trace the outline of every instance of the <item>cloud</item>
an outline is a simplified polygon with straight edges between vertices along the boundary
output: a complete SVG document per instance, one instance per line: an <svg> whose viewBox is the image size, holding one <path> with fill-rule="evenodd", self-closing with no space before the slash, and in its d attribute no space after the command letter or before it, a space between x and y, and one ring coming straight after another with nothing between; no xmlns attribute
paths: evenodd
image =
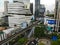
<svg viewBox="0 0 60 45"><path fill-rule="evenodd" d="M55 0L41 0L41 4L44 4L46 8L46 9L52 11L50 10L54 10L55 6Z"/></svg>

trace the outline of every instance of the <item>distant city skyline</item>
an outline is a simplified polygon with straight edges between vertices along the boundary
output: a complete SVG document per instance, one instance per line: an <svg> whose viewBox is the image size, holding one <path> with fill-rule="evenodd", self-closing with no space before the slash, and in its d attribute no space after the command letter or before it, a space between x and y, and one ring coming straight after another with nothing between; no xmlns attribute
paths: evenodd
<svg viewBox="0 0 60 45"><path fill-rule="evenodd" d="M46 9L51 11L54 10L55 4L55 0L41 0L41 4L44 4L46 8ZM3 12L4 10L4 1L6 1L6 0L0 0L0 12ZM34 3L34 0L31 0L29 1ZM12 0L8 0L10 2L14 1Z"/></svg>

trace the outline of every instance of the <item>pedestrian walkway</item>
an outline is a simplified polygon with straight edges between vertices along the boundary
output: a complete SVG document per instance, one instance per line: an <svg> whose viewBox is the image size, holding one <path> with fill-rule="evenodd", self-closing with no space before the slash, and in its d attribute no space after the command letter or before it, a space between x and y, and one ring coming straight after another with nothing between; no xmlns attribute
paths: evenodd
<svg viewBox="0 0 60 45"><path fill-rule="evenodd" d="M41 39L37 42L42 43L45 45L51 45L51 44L50 40L46 39Z"/></svg>

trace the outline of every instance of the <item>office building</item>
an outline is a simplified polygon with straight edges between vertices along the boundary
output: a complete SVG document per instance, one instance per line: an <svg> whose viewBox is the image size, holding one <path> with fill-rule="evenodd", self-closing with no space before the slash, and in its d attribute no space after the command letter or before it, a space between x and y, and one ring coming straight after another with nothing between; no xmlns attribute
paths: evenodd
<svg viewBox="0 0 60 45"><path fill-rule="evenodd" d="M35 18L38 17L39 17L39 12L40 4L40 0L35 0Z"/></svg>
<svg viewBox="0 0 60 45"><path fill-rule="evenodd" d="M30 7L30 0L13 0L13 3L12 4L8 4L8 13L11 13L12 12L12 13L16 12L16 15L18 13L19 14L23 14L28 15L26 14L31 14ZM13 8L14 8L14 9L13 10ZM11 10L12 10L12 11L11 11Z"/></svg>
<svg viewBox="0 0 60 45"><path fill-rule="evenodd" d="M20 3L24 1L22 0L13 0L13 2L19 2Z"/></svg>
<svg viewBox="0 0 60 45"><path fill-rule="evenodd" d="M8 5L9 1L4 1L4 14L6 15L8 12Z"/></svg>
<svg viewBox="0 0 60 45"><path fill-rule="evenodd" d="M25 0L23 1L23 0L13 0L13 3L8 3L8 4L6 4L7 5L6 7L7 7L7 10L6 10L7 14L6 15L10 16L8 17L8 21L5 22L8 22L9 25L9 27L14 27L14 25L20 26L22 23L27 22L29 24L30 21L32 20L27 17L26 17L28 15L30 16L31 13L31 11L30 11L30 6L29 5L25 5L29 3L30 4L30 1ZM29 20L28 22L27 20ZM26 15L26 16L25 15ZM6 18L5 19L6 19Z"/></svg>
<svg viewBox="0 0 60 45"><path fill-rule="evenodd" d="M42 4L40 4L39 11L39 17L44 17L45 10L45 6Z"/></svg>
<svg viewBox="0 0 60 45"><path fill-rule="evenodd" d="M9 3L8 6L8 14L26 14L24 7L24 4L22 3Z"/></svg>
<svg viewBox="0 0 60 45"><path fill-rule="evenodd" d="M21 24L26 21L25 19L25 15L15 15L11 17L8 17L9 28L10 27L14 27L14 25L21 27Z"/></svg>
<svg viewBox="0 0 60 45"><path fill-rule="evenodd" d="M30 10L33 15L33 3L30 3Z"/></svg>

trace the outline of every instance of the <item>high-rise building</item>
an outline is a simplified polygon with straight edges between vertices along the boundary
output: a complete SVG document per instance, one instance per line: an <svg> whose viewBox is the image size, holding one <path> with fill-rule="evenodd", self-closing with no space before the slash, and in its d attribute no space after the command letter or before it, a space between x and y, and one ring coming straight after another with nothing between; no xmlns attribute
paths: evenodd
<svg viewBox="0 0 60 45"><path fill-rule="evenodd" d="M6 15L8 12L8 5L9 1L4 1L4 14Z"/></svg>
<svg viewBox="0 0 60 45"><path fill-rule="evenodd" d="M24 9L24 3L22 2L23 3L18 3L14 2L16 3L9 3L8 6L8 14L26 14L26 13Z"/></svg>
<svg viewBox="0 0 60 45"><path fill-rule="evenodd" d="M30 10L33 15L33 3L30 3Z"/></svg>
<svg viewBox="0 0 60 45"><path fill-rule="evenodd" d="M37 16L38 18L39 16L39 12L40 4L40 0L35 0L35 20Z"/></svg>
<svg viewBox="0 0 60 45"><path fill-rule="evenodd" d="M31 4L29 3L30 1L24 0L24 1L23 0L13 0L13 3L8 3L8 4L6 4L7 5L7 13L6 14L10 16L8 17L8 21L5 22L8 22L8 23L10 27L14 27L14 25L16 25L19 26L21 23L26 22L29 23L31 21L29 17L31 13L31 11L30 11L30 6L26 4ZM26 17L27 15L29 15L28 17ZM6 20L6 17L5 17ZM26 16L25 15L26 15ZM26 17L26 18L25 17ZM12 19L12 20L11 20ZM29 20L28 19L29 19ZM28 21L27 20L28 20Z"/></svg>
<svg viewBox="0 0 60 45"><path fill-rule="evenodd" d="M56 2L55 9L55 13L54 17L56 20L55 31L59 32L58 31L60 32L60 0L56 0L55 4Z"/></svg>
<svg viewBox="0 0 60 45"><path fill-rule="evenodd" d="M40 0L35 0L35 8L38 9L40 5Z"/></svg>
<svg viewBox="0 0 60 45"><path fill-rule="evenodd" d="M45 10L45 6L42 4L40 4L39 13L39 17L44 17Z"/></svg>
<svg viewBox="0 0 60 45"><path fill-rule="evenodd" d="M27 1L27 0L22 1L24 0L13 0L13 3L6 3L5 6L5 13L8 15L14 14L23 15L30 15L31 14L30 7L30 0Z"/></svg>
<svg viewBox="0 0 60 45"><path fill-rule="evenodd" d="M13 2L19 2L20 3L24 1L22 0L13 0Z"/></svg>
<svg viewBox="0 0 60 45"><path fill-rule="evenodd" d="M4 1L4 15L6 15L2 18L4 18L4 23L7 24L8 24L8 15L7 17L8 11L8 5L9 1Z"/></svg>

